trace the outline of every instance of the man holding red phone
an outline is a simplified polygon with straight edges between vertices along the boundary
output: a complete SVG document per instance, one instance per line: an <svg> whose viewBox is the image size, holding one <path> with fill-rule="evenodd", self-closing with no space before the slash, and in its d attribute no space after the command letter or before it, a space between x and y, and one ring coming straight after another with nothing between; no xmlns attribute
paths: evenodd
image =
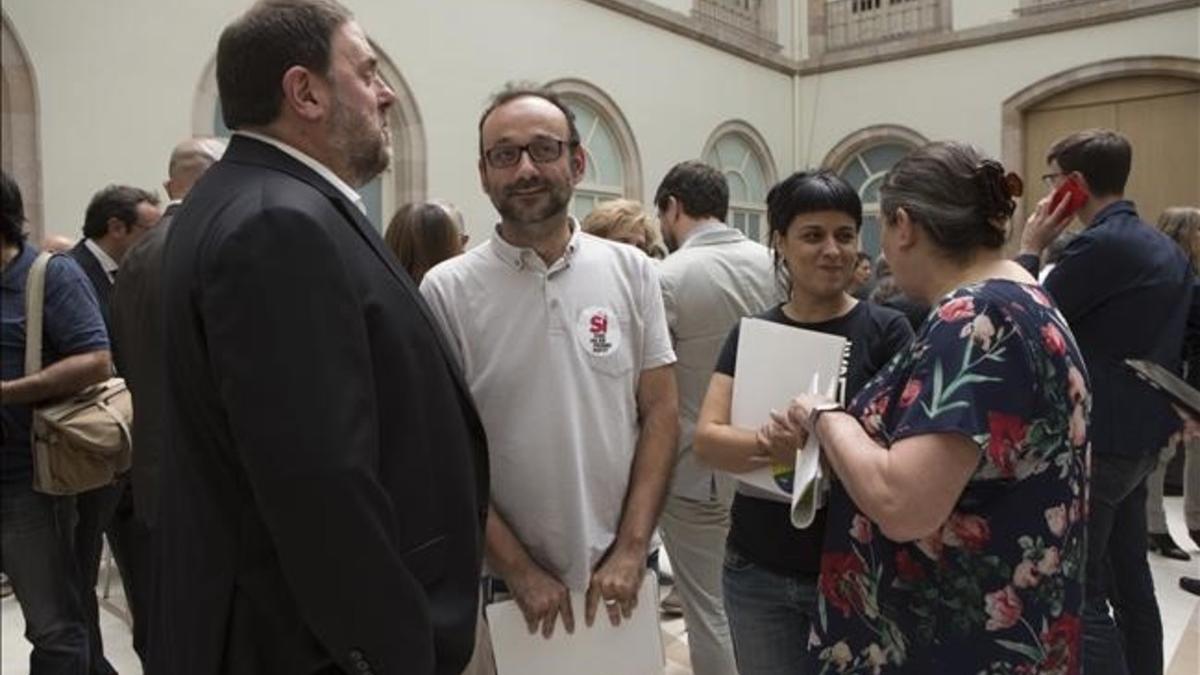
<svg viewBox="0 0 1200 675"><path fill-rule="evenodd" d="M1087 227L1070 243L1044 283L1073 330L1089 370L1093 393L1089 525L1084 616L1084 671L1090 674L1161 675L1163 667L1161 619L1146 555L1145 479L1157 462L1158 453L1181 424L1165 397L1148 395L1134 376L1121 365L1125 358L1147 359L1179 373L1193 286L1193 271L1178 245L1139 218L1133 203L1123 196L1133 154L1127 139L1112 130L1094 129L1072 134L1054 143L1047 152L1048 173L1042 177L1053 192L1040 202L1026 224L1017 261L1036 275L1041 253L1076 215Z"/></svg>

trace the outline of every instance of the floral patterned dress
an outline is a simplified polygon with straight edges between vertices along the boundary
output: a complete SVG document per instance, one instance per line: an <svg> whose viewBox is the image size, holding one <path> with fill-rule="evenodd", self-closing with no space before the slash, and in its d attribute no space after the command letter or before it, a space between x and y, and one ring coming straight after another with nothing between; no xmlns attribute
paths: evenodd
<svg viewBox="0 0 1200 675"><path fill-rule="evenodd" d="M819 673L1019 674L1079 674L1086 515L1087 431L1090 400L1084 362L1062 316L1039 287L995 279L959 289L944 298L921 329L911 347L892 360L856 397L850 409L876 441L887 448L906 437L952 431L971 437L980 449L979 464L945 523L934 534L909 544L890 541L860 511L840 484L831 494L819 587L819 616L809 640Z"/></svg>

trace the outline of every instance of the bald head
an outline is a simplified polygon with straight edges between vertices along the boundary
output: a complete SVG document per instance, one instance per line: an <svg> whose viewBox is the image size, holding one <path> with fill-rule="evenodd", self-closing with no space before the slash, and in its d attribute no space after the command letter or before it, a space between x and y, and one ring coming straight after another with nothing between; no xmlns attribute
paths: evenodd
<svg viewBox="0 0 1200 675"><path fill-rule="evenodd" d="M175 146L170 157L168 171L169 180L163 184L171 200L182 199L204 172L222 156L226 145L223 140L209 137L189 138Z"/></svg>

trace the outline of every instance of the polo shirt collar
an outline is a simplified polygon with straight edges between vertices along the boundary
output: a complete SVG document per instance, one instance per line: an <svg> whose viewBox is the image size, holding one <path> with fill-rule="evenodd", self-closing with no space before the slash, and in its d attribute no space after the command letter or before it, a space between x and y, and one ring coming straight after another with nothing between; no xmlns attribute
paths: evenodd
<svg viewBox="0 0 1200 675"><path fill-rule="evenodd" d="M84 246L91 252L100 264L110 281L114 281L115 275L119 268L119 264L106 252L90 238L84 238Z"/></svg>
<svg viewBox="0 0 1200 675"><path fill-rule="evenodd" d="M494 235L490 240L492 249L505 264L519 270L534 265L542 265L540 257L534 249L527 247L518 247L506 241L500 233L499 222L494 229ZM571 229L571 236L563 255L560 259L551 264L550 268L555 268L561 265L568 265L578 249L582 240L582 231L578 223L573 216L569 216L569 225Z"/></svg>
<svg viewBox="0 0 1200 675"><path fill-rule="evenodd" d="M250 131L239 130L234 132L235 136L240 135L271 145L305 165L336 188L340 192L365 215L367 212L365 203L361 195L341 179L331 170L323 164L305 153L286 143L270 136Z"/></svg>

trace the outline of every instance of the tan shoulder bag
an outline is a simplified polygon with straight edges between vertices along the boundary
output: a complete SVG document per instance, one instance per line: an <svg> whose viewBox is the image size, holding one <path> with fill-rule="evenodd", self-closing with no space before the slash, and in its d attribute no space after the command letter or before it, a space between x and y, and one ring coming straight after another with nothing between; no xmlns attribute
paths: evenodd
<svg viewBox="0 0 1200 675"><path fill-rule="evenodd" d="M58 496L76 494L109 484L117 476L130 468L132 456L132 401L123 379L114 377L61 399L35 406L32 415L33 490ZM52 254L41 252L31 267L26 286L26 323L25 374L32 374L42 369L43 327L43 312L46 268Z"/></svg>

